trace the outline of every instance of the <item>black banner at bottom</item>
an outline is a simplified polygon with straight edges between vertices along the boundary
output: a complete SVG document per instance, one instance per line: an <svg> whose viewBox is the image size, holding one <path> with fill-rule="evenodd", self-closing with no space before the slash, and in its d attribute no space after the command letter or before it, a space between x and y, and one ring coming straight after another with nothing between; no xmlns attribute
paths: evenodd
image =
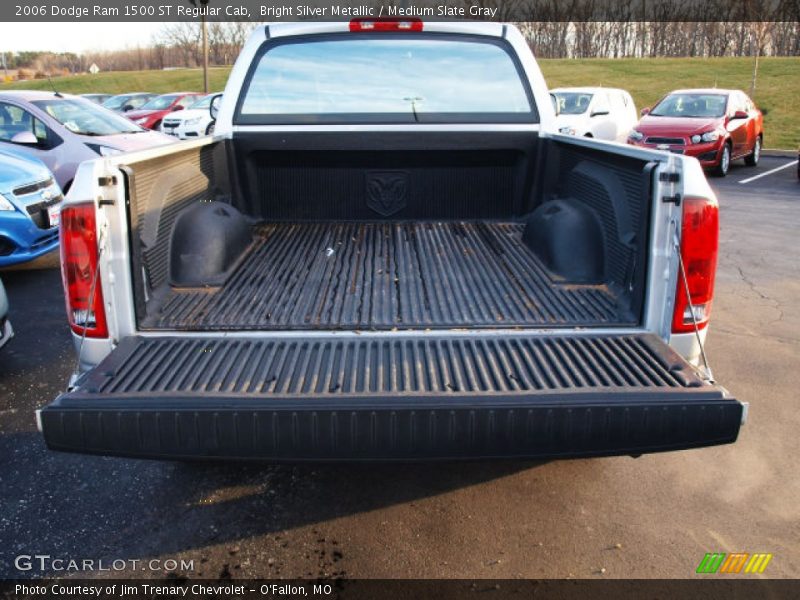
<svg viewBox="0 0 800 600"><path fill-rule="evenodd" d="M612 598L616 600L665 600L675 598L683 600L734 600L760 597L778 600L800 598L800 580L709 578L686 580L384 580L373 579L353 580L232 580L228 581L172 579L154 580L96 580L66 579L6 580L0 582L2 597L8 600L56 599L61 600L108 599L139 600L169 600L186 598L262 600L269 598L291 600L303 598L339 600L381 600L431 598L438 600L472 599L479 600L545 599L566 600L589 598Z"/></svg>

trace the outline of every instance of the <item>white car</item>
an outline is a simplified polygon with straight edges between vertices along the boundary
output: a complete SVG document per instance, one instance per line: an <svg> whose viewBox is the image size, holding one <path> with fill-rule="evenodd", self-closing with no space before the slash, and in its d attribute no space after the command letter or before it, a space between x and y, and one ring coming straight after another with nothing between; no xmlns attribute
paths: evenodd
<svg viewBox="0 0 800 600"><path fill-rule="evenodd" d="M557 126L560 133L620 142L625 143L628 134L638 121L638 115L633 99L627 91L621 89L597 87L581 87L579 88L559 88L551 91L558 104Z"/></svg>
<svg viewBox="0 0 800 600"><path fill-rule="evenodd" d="M159 128L161 132L177 137L182 140L196 138L213 134L214 120L210 113L210 107L213 99L222 94L210 94L203 97L185 109L171 114L163 119Z"/></svg>

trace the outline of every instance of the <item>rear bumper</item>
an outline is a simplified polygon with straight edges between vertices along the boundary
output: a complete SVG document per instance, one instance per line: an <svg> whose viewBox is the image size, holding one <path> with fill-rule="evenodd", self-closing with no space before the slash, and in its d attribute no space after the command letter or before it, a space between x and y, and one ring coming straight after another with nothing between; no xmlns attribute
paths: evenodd
<svg viewBox="0 0 800 600"><path fill-rule="evenodd" d="M40 420L47 446L54 450L149 458L264 459L278 462L297 461L465 459L513 457L554 458L640 454L731 443L736 440L742 418L742 404L711 393L707 399L632 398L561 396L552 399L508 398L480 402L452 399L446 404L375 398L358 403L259 400L243 403L223 398L185 398L180 405L156 398L89 407L65 406L58 401L41 411Z"/></svg>

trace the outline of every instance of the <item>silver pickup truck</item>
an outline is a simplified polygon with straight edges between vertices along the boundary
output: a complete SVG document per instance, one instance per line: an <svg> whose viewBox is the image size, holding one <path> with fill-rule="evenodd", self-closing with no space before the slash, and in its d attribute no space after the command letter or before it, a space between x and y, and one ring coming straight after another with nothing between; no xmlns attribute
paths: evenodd
<svg viewBox="0 0 800 600"><path fill-rule="evenodd" d="M358 19L349 23L280 23L257 28L234 66L219 108L214 137L82 163L62 213L62 260L69 318L81 362L66 391L38 413L40 429L53 450L158 458L253 458L277 461L382 460L630 455L735 442L747 408L713 380L701 350L711 310L718 243L718 204L695 158L558 134L547 86L524 38L511 24Z"/></svg>

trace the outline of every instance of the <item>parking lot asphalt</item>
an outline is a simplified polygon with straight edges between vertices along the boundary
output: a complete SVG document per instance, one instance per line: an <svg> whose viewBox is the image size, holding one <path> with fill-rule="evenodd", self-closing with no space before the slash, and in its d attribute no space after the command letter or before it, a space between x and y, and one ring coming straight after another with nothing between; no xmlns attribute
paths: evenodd
<svg viewBox="0 0 800 600"><path fill-rule="evenodd" d="M792 167L744 184L738 182L768 171L791 159L765 157L757 169L735 165L726 179L711 179L721 203L721 250L708 353L716 378L741 400L750 401L750 418L735 445L657 455L569 461L302 467L231 464L184 464L62 454L48 451L36 430L33 412L63 389L74 363L57 269L0 272L9 294L16 338L0 352L0 577L41 576L40 571L17 571L13 560L20 554L43 554L65 559L142 560L120 572L85 573L98 576L166 577L164 570L148 570L147 560L186 559L194 563L179 576L227 579L245 577L576 577L691 577L706 552L771 552L774 556L763 576L800 577L800 400L800 237L800 184Z"/></svg>

